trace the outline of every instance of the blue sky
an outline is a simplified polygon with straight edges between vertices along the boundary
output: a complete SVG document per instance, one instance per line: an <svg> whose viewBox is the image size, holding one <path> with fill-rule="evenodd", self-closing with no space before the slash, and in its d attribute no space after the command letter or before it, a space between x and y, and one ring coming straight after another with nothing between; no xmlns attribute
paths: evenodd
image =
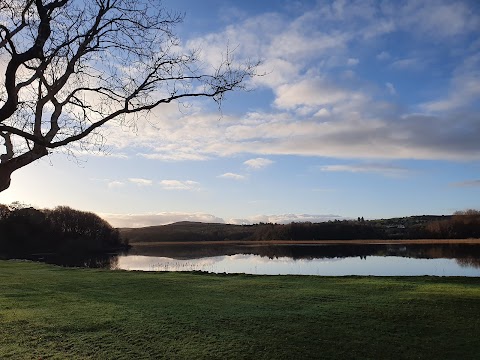
<svg viewBox="0 0 480 360"><path fill-rule="evenodd" d="M14 173L10 189L0 194L0 203L19 201L45 208L63 205L99 213L116 226L144 226L184 220L242 223L264 221L319 221L336 217L373 218L428 214L448 214L458 210L480 207L480 3L476 1L273 1L167 0L164 6L187 14L185 20L176 30L184 48L199 48L206 68L218 62L227 46L235 49L235 60L262 59L259 71L266 74L249 82L250 93L229 93L221 111L209 100L194 100L183 107L173 104L158 108L133 131L110 126L104 129L107 140L106 152L70 155L60 152Z"/></svg>

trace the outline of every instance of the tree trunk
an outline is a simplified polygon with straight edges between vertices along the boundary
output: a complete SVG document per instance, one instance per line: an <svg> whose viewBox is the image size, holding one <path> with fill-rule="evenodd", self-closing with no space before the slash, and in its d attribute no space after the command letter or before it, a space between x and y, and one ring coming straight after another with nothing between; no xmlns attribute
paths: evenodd
<svg viewBox="0 0 480 360"><path fill-rule="evenodd" d="M46 147L38 145L34 145L33 149L23 154L11 159L4 162L0 163L0 192L1 192L9 188L11 180L11 174L22 167L25 166L42 157L48 155Z"/></svg>

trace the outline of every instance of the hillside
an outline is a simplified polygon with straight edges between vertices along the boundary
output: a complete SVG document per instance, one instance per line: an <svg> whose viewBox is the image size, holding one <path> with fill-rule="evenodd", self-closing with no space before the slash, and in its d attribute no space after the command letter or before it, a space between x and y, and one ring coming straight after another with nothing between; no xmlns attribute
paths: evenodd
<svg viewBox="0 0 480 360"><path fill-rule="evenodd" d="M251 225L240 225L213 223L180 222L167 225L138 228L125 228L119 229L122 236L128 239L130 244L150 242L185 242L208 241L223 241L227 240L240 241L275 240L345 240L368 239L414 239L437 238L457 238L480 237L480 222L476 216L474 223L464 221L466 217L427 215L398 218L371 220L360 219L356 220L332 221L320 223L299 223L281 224L263 223Z"/></svg>
<svg viewBox="0 0 480 360"><path fill-rule="evenodd" d="M255 225L238 225L215 223L185 222L178 222L172 224L139 228L123 228L119 229L122 236L129 239L129 243L133 244L139 242L158 242L167 241L171 242L184 241L209 241L232 240L253 240L255 229Z"/></svg>

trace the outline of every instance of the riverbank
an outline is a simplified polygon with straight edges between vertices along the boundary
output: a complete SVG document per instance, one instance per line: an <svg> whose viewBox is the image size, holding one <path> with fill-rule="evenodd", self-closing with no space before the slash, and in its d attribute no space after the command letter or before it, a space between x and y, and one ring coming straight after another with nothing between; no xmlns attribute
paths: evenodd
<svg viewBox="0 0 480 360"><path fill-rule="evenodd" d="M366 240L362 239L358 240L258 240L242 241L232 240L210 241L160 241L138 242L132 243L130 247L139 247L148 246L150 247L166 245L243 245L303 245L347 245L351 244L360 245L386 245L390 244L395 245L406 244L404 245L417 244L467 244L480 245L480 238L469 238L467 239L408 239L386 240L376 239Z"/></svg>
<svg viewBox="0 0 480 360"><path fill-rule="evenodd" d="M197 359L252 358L261 359L298 358L351 359L368 358L477 358L480 345L480 278L442 278L420 277L405 278L277 276L217 275L194 273L150 273L63 268L42 264L17 261L0 261L0 358L25 359L39 358L100 359L142 359L159 358L178 359L193 358Z"/></svg>

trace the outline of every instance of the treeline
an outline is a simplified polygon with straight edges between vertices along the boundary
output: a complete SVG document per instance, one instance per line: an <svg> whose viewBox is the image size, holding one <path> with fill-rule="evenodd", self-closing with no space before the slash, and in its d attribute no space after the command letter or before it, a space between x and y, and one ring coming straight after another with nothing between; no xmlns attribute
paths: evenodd
<svg viewBox="0 0 480 360"><path fill-rule="evenodd" d="M340 240L363 239L375 239L385 237L384 233L380 227L372 226L365 222L349 221L329 221L331 222L315 223L306 222L304 223L277 224L260 224L256 226L253 235L253 240Z"/></svg>
<svg viewBox="0 0 480 360"><path fill-rule="evenodd" d="M285 224L262 223L251 225L214 224L200 223L191 223L183 222L160 226L140 228L120 229L121 233L128 236L131 244L147 242L187 242L220 241L228 240L237 241L287 240L301 241L306 240L342 240L365 239L391 239L405 236L389 228L367 221L361 222L348 220L317 223L306 222Z"/></svg>
<svg viewBox="0 0 480 360"><path fill-rule="evenodd" d="M284 224L263 223L250 225L217 224L182 222L166 225L141 228L121 229L121 233L128 237L132 244L140 242L186 242L219 241L229 240L236 241L283 240L337 240L385 238L386 234L381 227L368 225L367 222L345 221L336 221L334 222L312 223L308 222Z"/></svg>
<svg viewBox="0 0 480 360"><path fill-rule="evenodd" d="M451 216L415 216L402 218L375 220L340 220L318 223L307 222L284 224L262 223L251 225L212 224L183 222L162 226L128 229L121 229L121 233L129 237L131 243L146 242L177 242L181 241L192 242L232 240L236 241L289 240L299 241L310 240L344 240L381 239L386 240L403 239L480 238L480 211L473 210L458 212Z"/></svg>
<svg viewBox="0 0 480 360"><path fill-rule="evenodd" d="M480 211L471 209L469 210L455 212L451 218L443 220L430 222L426 227L426 231L430 234L432 238L480 238Z"/></svg>
<svg viewBox="0 0 480 360"><path fill-rule="evenodd" d="M362 219L356 220L334 221L319 223L293 223L285 225L273 224L267 224L257 227L253 235L253 240L332 240L393 239L449 239L480 238L480 211L474 210L458 211L451 216L417 216L402 218L366 221Z"/></svg>
<svg viewBox="0 0 480 360"><path fill-rule="evenodd" d="M37 253L61 253L65 254L98 253L111 251L126 248L129 244L123 239L118 230L114 228L94 213L75 210L64 206L59 206L52 210L46 209L39 210L32 207L25 207L17 203L8 206L0 204L0 253L11 255L21 255Z"/></svg>

